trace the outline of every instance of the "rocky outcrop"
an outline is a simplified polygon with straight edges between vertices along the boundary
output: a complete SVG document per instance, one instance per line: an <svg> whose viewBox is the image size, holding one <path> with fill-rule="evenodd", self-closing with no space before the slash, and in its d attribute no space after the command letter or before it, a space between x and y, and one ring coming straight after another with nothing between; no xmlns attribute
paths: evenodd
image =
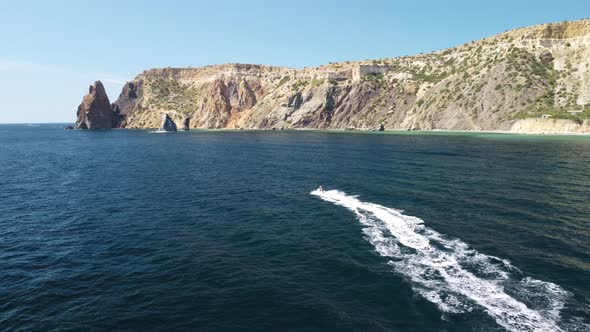
<svg viewBox="0 0 590 332"><path fill-rule="evenodd" d="M190 129L190 118L186 117L185 117L182 122L183 126L183 130L185 131L189 131Z"/></svg>
<svg viewBox="0 0 590 332"><path fill-rule="evenodd" d="M290 107L295 109L299 109L301 106L303 102L302 94L300 91L289 97L287 105L287 107Z"/></svg>
<svg viewBox="0 0 590 332"><path fill-rule="evenodd" d="M122 118L118 109L113 110L106 93L104 87L100 81L97 81L89 87L89 93L83 97L83 101L79 106L77 112L77 118L75 126L76 129L108 129L117 128L122 119Z"/></svg>
<svg viewBox="0 0 590 332"><path fill-rule="evenodd" d="M140 80L133 82L127 82L124 86L116 102L114 103L121 114L126 115L137 108L141 108L140 102L143 96L143 82Z"/></svg>
<svg viewBox="0 0 590 332"><path fill-rule="evenodd" d="M177 132L177 127L173 120L166 114L162 114L162 119L159 131Z"/></svg>
<svg viewBox="0 0 590 332"><path fill-rule="evenodd" d="M549 112L555 118L573 118L580 121L590 118L590 19L522 28L452 48L426 54L377 60L333 63L319 67L299 69L243 64L229 64L196 68L163 68L147 70L125 85L112 110L119 118L118 126L130 128L158 128L161 123L160 114L164 113L183 127L198 128L295 129L293 128L379 130L397 129L410 130L479 130L526 131L534 128L518 121L523 118L536 119Z"/></svg>

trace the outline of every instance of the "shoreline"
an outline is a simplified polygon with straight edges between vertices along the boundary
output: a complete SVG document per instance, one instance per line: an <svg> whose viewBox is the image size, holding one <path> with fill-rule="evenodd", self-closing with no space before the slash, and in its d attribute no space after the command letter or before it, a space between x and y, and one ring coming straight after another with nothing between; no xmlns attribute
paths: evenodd
<svg viewBox="0 0 590 332"><path fill-rule="evenodd" d="M306 131L313 132L342 133L381 134L473 134L490 134L513 135L544 136L590 136L590 132L565 132L559 133L551 132L547 133L535 132L521 132L506 130L449 130L445 129L423 130L387 129L383 131L364 129L340 129L328 128L324 129L312 128L273 129L255 128L200 128L192 128L186 132L195 131L203 131L220 132L225 131L238 132L242 131L279 132L297 131L302 132ZM15 126L36 127L44 125L48 125L65 127L73 124L66 122L57 122L53 123L0 123L0 126ZM127 130L132 131L151 131L158 130L158 128L112 128L114 129L94 130L89 131ZM182 129L177 132L184 132Z"/></svg>
<svg viewBox="0 0 590 332"><path fill-rule="evenodd" d="M504 130L446 130L442 129L428 130L419 130L387 129L383 131L371 130L329 129L304 128L282 129L265 129L255 128L249 129L227 128L217 128L213 129L205 128L194 128L187 131L220 132L291 132L295 131L300 132L314 132L358 134L405 134L410 135L414 134L418 135L425 134L488 134L511 135L536 136L586 136L590 137L590 132L584 132L578 133L574 132L558 133L537 133L515 132ZM150 131L157 130L157 128L120 128L119 130L125 130ZM177 132L183 132L181 129Z"/></svg>

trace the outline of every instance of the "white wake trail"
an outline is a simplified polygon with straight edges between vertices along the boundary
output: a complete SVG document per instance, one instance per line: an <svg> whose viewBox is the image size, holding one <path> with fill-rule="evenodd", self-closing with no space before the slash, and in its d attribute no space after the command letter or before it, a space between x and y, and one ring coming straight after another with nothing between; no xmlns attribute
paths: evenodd
<svg viewBox="0 0 590 332"><path fill-rule="evenodd" d="M499 325L510 331L563 331L558 325L560 312L570 294L558 285L529 278L518 277L520 271L505 260L480 253L458 239L450 240L435 231L424 226L420 218L404 215L401 211L370 203L363 202L355 197L336 190L323 191L315 190L310 193L326 201L342 206L354 212L359 220L365 227L363 231L369 241L380 255L391 259L389 264L410 283L413 289L427 300L436 304L441 311L449 313L463 313L478 308L485 310Z"/></svg>

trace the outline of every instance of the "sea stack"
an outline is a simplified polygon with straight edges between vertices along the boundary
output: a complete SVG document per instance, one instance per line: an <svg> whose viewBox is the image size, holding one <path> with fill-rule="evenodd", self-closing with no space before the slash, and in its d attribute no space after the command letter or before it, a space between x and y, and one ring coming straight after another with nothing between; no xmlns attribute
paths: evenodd
<svg viewBox="0 0 590 332"><path fill-rule="evenodd" d="M191 118L188 117L184 118L183 123L183 130L186 131L190 130L190 119Z"/></svg>
<svg viewBox="0 0 590 332"><path fill-rule="evenodd" d="M76 129L111 129L117 127L120 116L113 111L103 85L100 81L97 81L89 87L89 93L83 97L83 101L78 107L77 114L77 118L75 126Z"/></svg>
<svg viewBox="0 0 590 332"><path fill-rule="evenodd" d="M173 120L166 114L162 114L162 119L159 131L177 132L177 127Z"/></svg>

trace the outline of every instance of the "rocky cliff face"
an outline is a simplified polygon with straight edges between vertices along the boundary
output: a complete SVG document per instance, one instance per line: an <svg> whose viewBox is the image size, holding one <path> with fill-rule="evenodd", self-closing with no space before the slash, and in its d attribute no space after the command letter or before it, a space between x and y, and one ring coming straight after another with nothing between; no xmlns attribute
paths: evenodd
<svg viewBox="0 0 590 332"><path fill-rule="evenodd" d="M83 101L79 106L77 112L77 118L75 128L80 129L110 129L118 127L123 117L120 113L118 105L111 105L101 81L97 81L89 87L89 93L83 97Z"/></svg>
<svg viewBox="0 0 590 332"><path fill-rule="evenodd" d="M572 134L579 134L590 133L590 120L580 120L558 119L529 118L516 121L509 131L516 133L548 134L561 134L565 133Z"/></svg>
<svg viewBox="0 0 590 332"><path fill-rule="evenodd" d="M522 120L549 114L555 119L561 118L582 121L590 115L590 19L527 27L441 51L413 56L369 61L334 63L315 68L296 69L255 65L231 64L198 68L167 68L146 70L126 85L115 104L126 119L127 128L158 128L161 114L167 114L178 123L187 123L194 128L290 129L294 128L361 129L452 130L509 130L520 123L514 131L525 131Z"/></svg>

